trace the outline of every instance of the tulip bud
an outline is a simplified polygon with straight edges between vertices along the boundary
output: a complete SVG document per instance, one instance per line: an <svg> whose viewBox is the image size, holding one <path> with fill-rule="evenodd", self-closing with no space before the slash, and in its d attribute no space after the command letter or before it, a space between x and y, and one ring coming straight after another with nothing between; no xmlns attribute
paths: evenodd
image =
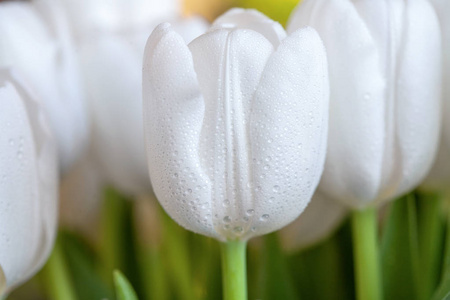
<svg viewBox="0 0 450 300"><path fill-rule="evenodd" d="M237 239L244 240L279 229L294 220L306 207L320 178L325 154L328 112L328 84L326 58L321 40L313 29L301 29L275 44L266 36L274 36L280 25L266 26L245 25L245 20L267 24L267 18L259 13L255 21L255 12L235 11L231 11L223 25L217 24L207 33L197 38L187 46L181 37L166 23L158 26L148 40L144 56L143 90L145 137L151 181L156 195L164 208L172 218L185 228L223 241Z"/></svg>
<svg viewBox="0 0 450 300"><path fill-rule="evenodd" d="M323 176L319 188L326 194L341 201L354 208L364 208L402 195L416 187L428 172L435 156L440 129L441 41L437 18L430 4L424 0L357 1L337 0L304 0L292 14L288 27L290 32L308 24L316 29L323 40L327 51L330 76L330 121L327 157Z"/></svg>
<svg viewBox="0 0 450 300"><path fill-rule="evenodd" d="M55 236L57 224L57 167L56 148L42 109L38 104L11 73L4 69L0 69L0 207L0 298L9 292L16 286L29 278L40 269L50 254Z"/></svg>
<svg viewBox="0 0 450 300"><path fill-rule="evenodd" d="M79 41L80 47L80 59L89 101L93 119L93 155L100 165L102 174L108 182L126 194L138 195L151 193L151 189L146 162L145 149L143 138L142 85L142 59L146 40L156 24L150 19L146 26L137 27L130 31L123 30L115 31L111 28L96 35L87 35ZM188 19L175 21L176 27L182 29L182 33L189 41L206 31L207 26L206 22L199 18Z"/></svg>
<svg viewBox="0 0 450 300"><path fill-rule="evenodd" d="M88 119L81 87L77 63L75 59L74 49L69 37L66 25L56 9L51 2L41 1L26 2L20 1L0 2L0 67L11 67L20 71L27 83L42 102L43 108L47 114L58 145L59 157L61 170L65 173L82 154L88 141Z"/></svg>

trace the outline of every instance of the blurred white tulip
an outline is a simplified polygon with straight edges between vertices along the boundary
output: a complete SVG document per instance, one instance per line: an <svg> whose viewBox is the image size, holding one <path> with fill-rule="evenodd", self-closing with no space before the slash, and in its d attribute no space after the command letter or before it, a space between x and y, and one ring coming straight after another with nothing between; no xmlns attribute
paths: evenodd
<svg viewBox="0 0 450 300"><path fill-rule="evenodd" d="M0 67L10 67L19 70L30 87L42 101L43 107L47 114L58 145L60 168L64 174L79 158L83 153L88 141L89 129L88 118L81 86L77 61L74 48L69 36L69 31L59 10L53 1L37 0L32 2L18 1L0 1Z"/></svg>
<svg viewBox="0 0 450 300"><path fill-rule="evenodd" d="M142 59L146 40L156 25L153 19L149 19L145 26L136 27L132 30L113 30L87 35L79 41L79 51L87 94L91 107L93 122L93 139L94 158L98 161L106 181L126 194L135 195L149 194L151 191L145 154L142 112ZM172 15L176 26L188 42L207 30L207 24L204 20L199 18L179 19Z"/></svg>
<svg viewBox="0 0 450 300"><path fill-rule="evenodd" d="M166 19L180 14L182 9L180 0L165 0L163 1L155 0L61 0L75 35L77 39L83 39L88 35L97 35L103 32L109 33L112 31L119 32L124 34L131 33L144 27L148 26L149 22L162 21Z"/></svg>
<svg viewBox="0 0 450 300"><path fill-rule="evenodd" d="M287 251L292 252L306 248L322 241L331 236L343 221L349 210L343 205L337 201L331 199L319 191L316 191L309 204L299 218L298 218L292 223L280 231L281 241L283 246Z"/></svg>
<svg viewBox="0 0 450 300"><path fill-rule="evenodd" d="M434 160L440 132L441 44L439 26L435 12L427 0L395 0L383 1L361 0L357 1L339 0L305 0L299 5L291 16L288 28L290 33L300 27L309 25L316 29L323 40L327 51L330 76L330 127L327 157L324 173L319 188L326 194L354 208L362 209L399 196L413 189L424 179Z"/></svg>
<svg viewBox="0 0 450 300"><path fill-rule="evenodd" d="M426 189L435 190L443 190L450 191L450 109L450 1L446 0L432 0L431 2L434 6L440 22L442 36L443 64L442 107L443 105L442 131L439 151L433 167L432 168L422 187Z"/></svg>
<svg viewBox="0 0 450 300"><path fill-rule="evenodd" d="M0 209L0 298L10 292L13 288L29 278L41 268L51 252L57 228L57 190L58 178L56 146L48 126L46 118L40 105L20 83L15 76L5 69L0 69Z"/></svg>
<svg viewBox="0 0 450 300"><path fill-rule="evenodd" d="M237 239L244 240L279 229L298 217L310 200L321 175L325 156L328 113L328 83L326 57L321 40L313 29L302 29L281 40L269 40L267 36L275 37L281 26L255 11L232 10L216 23L209 32L196 39L187 46L182 38L166 23L159 25L148 40L144 57L143 89L145 130L149 170L154 190L163 207L176 222L188 229L223 241ZM254 22L259 22L271 26L255 26Z"/></svg>

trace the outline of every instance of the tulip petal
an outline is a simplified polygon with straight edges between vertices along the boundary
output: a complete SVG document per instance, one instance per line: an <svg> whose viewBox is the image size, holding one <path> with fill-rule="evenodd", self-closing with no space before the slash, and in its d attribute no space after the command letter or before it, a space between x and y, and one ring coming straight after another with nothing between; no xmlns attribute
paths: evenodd
<svg viewBox="0 0 450 300"><path fill-rule="evenodd" d="M255 225L259 234L263 234L279 229L295 219L304 209L310 200L322 173L326 150L329 90L327 64L325 49L316 31L311 28L306 28L294 32L284 40L268 61L252 103L250 121L250 140L253 183L257 191L254 195Z"/></svg>
<svg viewBox="0 0 450 300"><path fill-rule="evenodd" d="M415 1L409 1L406 9L404 38L402 44L403 50L398 63L398 74L396 95L398 100L397 107L396 127L402 168L401 180L396 196L404 194L412 189L423 180L430 168L436 153L440 134L441 108L440 94L441 88L441 68L442 60L440 32L437 18L432 7L427 1L419 0Z"/></svg>
<svg viewBox="0 0 450 300"><path fill-rule="evenodd" d="M298 218L288 226L280 231L284 248L289 251L294 252L313 245L331 236L342 222L347 214L348 211L344 205L333 199L331 199L319 191L316 191L309 204L299 218Z"/></svg>
<svg viewBox="0 0 450 300"><path fill-rule="evenodd" d="M231 28L250 29L258 32L265 36L273 45L274 47L278 47L281 41L286 37L286 33L282 26L277 22L274 21L258 11L253 9L232 8L215 20L210 31L215 30L218 28Z"/></svg>
<svg viewBox="0 0 450 300"><path fill-rule="evenodd" d="M200 145L200 155L203 159L202 163L213 182L212 204L215 228L222 235L231 239L242 236L250 231L251 223L246 213L253 208L253 189L251 175L251 162L248 154L250 150L248 121L254 93L258 84L268 59L273 52L273 46L264 36L252 30L234 29L219 29L203 35L191 43L189 47L192 53L196 71L205 101L205 116Z"/></svg>
<svg viewBox="0 0 450 300"><path fill-rule="evenodd" d="M147 156L150 174L155 193L162 205L172 218L184 227L195 232L219 238L213 229L210 218L211 213L210 203L199 203L211 197L211 181L203 169L198 154L199 144L205 109L205 104L200 91L191 53L182 38L172 30L169 24L165 23L160 25L154 30L147 43L144 56L143 86L145 139L147 150Z"/></svg>

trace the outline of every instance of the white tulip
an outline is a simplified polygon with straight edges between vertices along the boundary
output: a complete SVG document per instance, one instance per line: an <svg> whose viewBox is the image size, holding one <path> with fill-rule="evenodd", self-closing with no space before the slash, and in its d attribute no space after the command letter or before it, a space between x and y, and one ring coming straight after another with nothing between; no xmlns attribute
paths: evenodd
<svg viewBox="0 0 450 300"><path fill-rule="evenodd" d="M291 17L288 28L291 32L300 27L308 25L316 29L323 40L327 51L330 76L330 127L327 157L323 177L319 188L326 194L354 208L362 209L399 196L415 188L424 178L430 168L435 156L440 130L441 43L439 27L435 13L427 0L395 0L383 1L361 0L305 0L297 8Z"/></svg>
<svg viewBox="0 0 450 300"><path fill-rule="evenodd" d="M449 181L450 183L450 1L444 0L432 0L431 2L434 6L438 16L441 25L443 57L444 61L443 66L443 91L442 95L443 105L442 131L439 151L433 167L432 168L429 175L422 186L427 189L440 190L444 189L448 191L450 188Z"/></svg>
<svg viewBox="0 0 450 300"><path fill-rule="evenodd" d="M113 185L126 194L138 195L151 193L151 188L146 161L143 135L142 88L142 59L146 40L155 26L152 20L148 20L148 24L125 33L112 30L102 32L97 35L88 35L80 41L80 56L87 94L90 103L93 120L93 141L94 157L99 163L106 181ZM207 30L207 24L202 18L192 18L174 21L188 42Z"/></svg>
<svg viewBox="0 0 450 300"><path fill-rule="evenodd" d="M55 144L41 107L19 83L17 79L4 69L0 69L0 209L0 298L9 292L16 286L29 278L40 269L50 254L55 236L57 224L57 157Z"/></svg>
<svg viewBox="0 0 450 300"><path fill-rule="evenodd" d="M316 191L309 204L301 216L288 226L282 229L280 232L281 241L283 246L287 251L292 252L309 247L322 241L330 237L343 221L348 213L348 209L343 205L337 201L331 199L319 191Z"/></svg>
<svg viewBox="0 0 450 300"><path fill-rule="evenodd" d="M31 2L17 1L0 2L0 67L11 67L20 71L29 86L42 101L43 107L49 117L50 123L58 143L60 166L63 173L67 171L71 166L83 153L88 141L89 129L85 106L75 54L75 50L70 40L67 27L53 2L49 1L35 1Z"/></svg>
<svg viewBox="0 0 450 300"><path fill-rule="evenodd" d="M117 31L126 34L148 25L149 21L162 21L175 15L180 15L182 8L180 0L166 0L162 1L156 0L98 0L94 1L88 0L63 0L62 3L66 12L67 17L72 25L73 30L77 39L83 39L87 35L93 34L96 35L102 32L106 32Z"/></svg>
<svg viewBox="0 0 450 300"><path fill-rule="evenodd" d="M148 40L144 57L143 89L145 137L150 175L154 190L163 207L176 222L188 229L223 241L237 239L244 241L254 236L271 232L284 226L299 216L309 202L321 175L325 155L328 113L328 83L326 57L321 40L313 29L302 29L275 43L266 38L281 28L275 23L271 26L247 26L246 19L253 19L255 12L232 11L223 24L217 24L207 33L196 39L187 46L182 38L166 23L159 25ZM260 13L259 22L266 24L268 19Z"/></svg>

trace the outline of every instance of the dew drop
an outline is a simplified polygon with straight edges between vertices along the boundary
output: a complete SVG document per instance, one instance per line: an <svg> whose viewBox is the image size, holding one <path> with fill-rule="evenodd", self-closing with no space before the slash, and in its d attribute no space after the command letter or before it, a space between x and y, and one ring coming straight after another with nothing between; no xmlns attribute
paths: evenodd
<svg viewBox="0 0 450 300"><path fill-rule="evenodd" d="M234 227L233 231L234 233L241 234L243 231L243 227L239 226L235 227Z"/></svg>
<svg viewBox="0 0 450 300"><path fill-rule="evenodd" d="M269 219L269 215L268 214L264 214L260 217L260 221L267 221Z"/></svg>
<svg viewBox="0 0 450 300"><path fill-rule="evenodd" d="M248 216L252 216L254 213L254 209L250 209L246 211L246 213Z"/></svg>
<svg viewBox="0 0 450 300"><path fill-rule="evenodd" d="M229 216L225 216L223 219L224 222L226 223L230 223L231 222L231 218Z"/></svg>
<svg viewBox="0 0 450 300"><path fill-rule="evenodd" d="M276 186L273 186L273 192L277 192L276 193L280 192L280 187L278 185L274 185Z"/></svg>

